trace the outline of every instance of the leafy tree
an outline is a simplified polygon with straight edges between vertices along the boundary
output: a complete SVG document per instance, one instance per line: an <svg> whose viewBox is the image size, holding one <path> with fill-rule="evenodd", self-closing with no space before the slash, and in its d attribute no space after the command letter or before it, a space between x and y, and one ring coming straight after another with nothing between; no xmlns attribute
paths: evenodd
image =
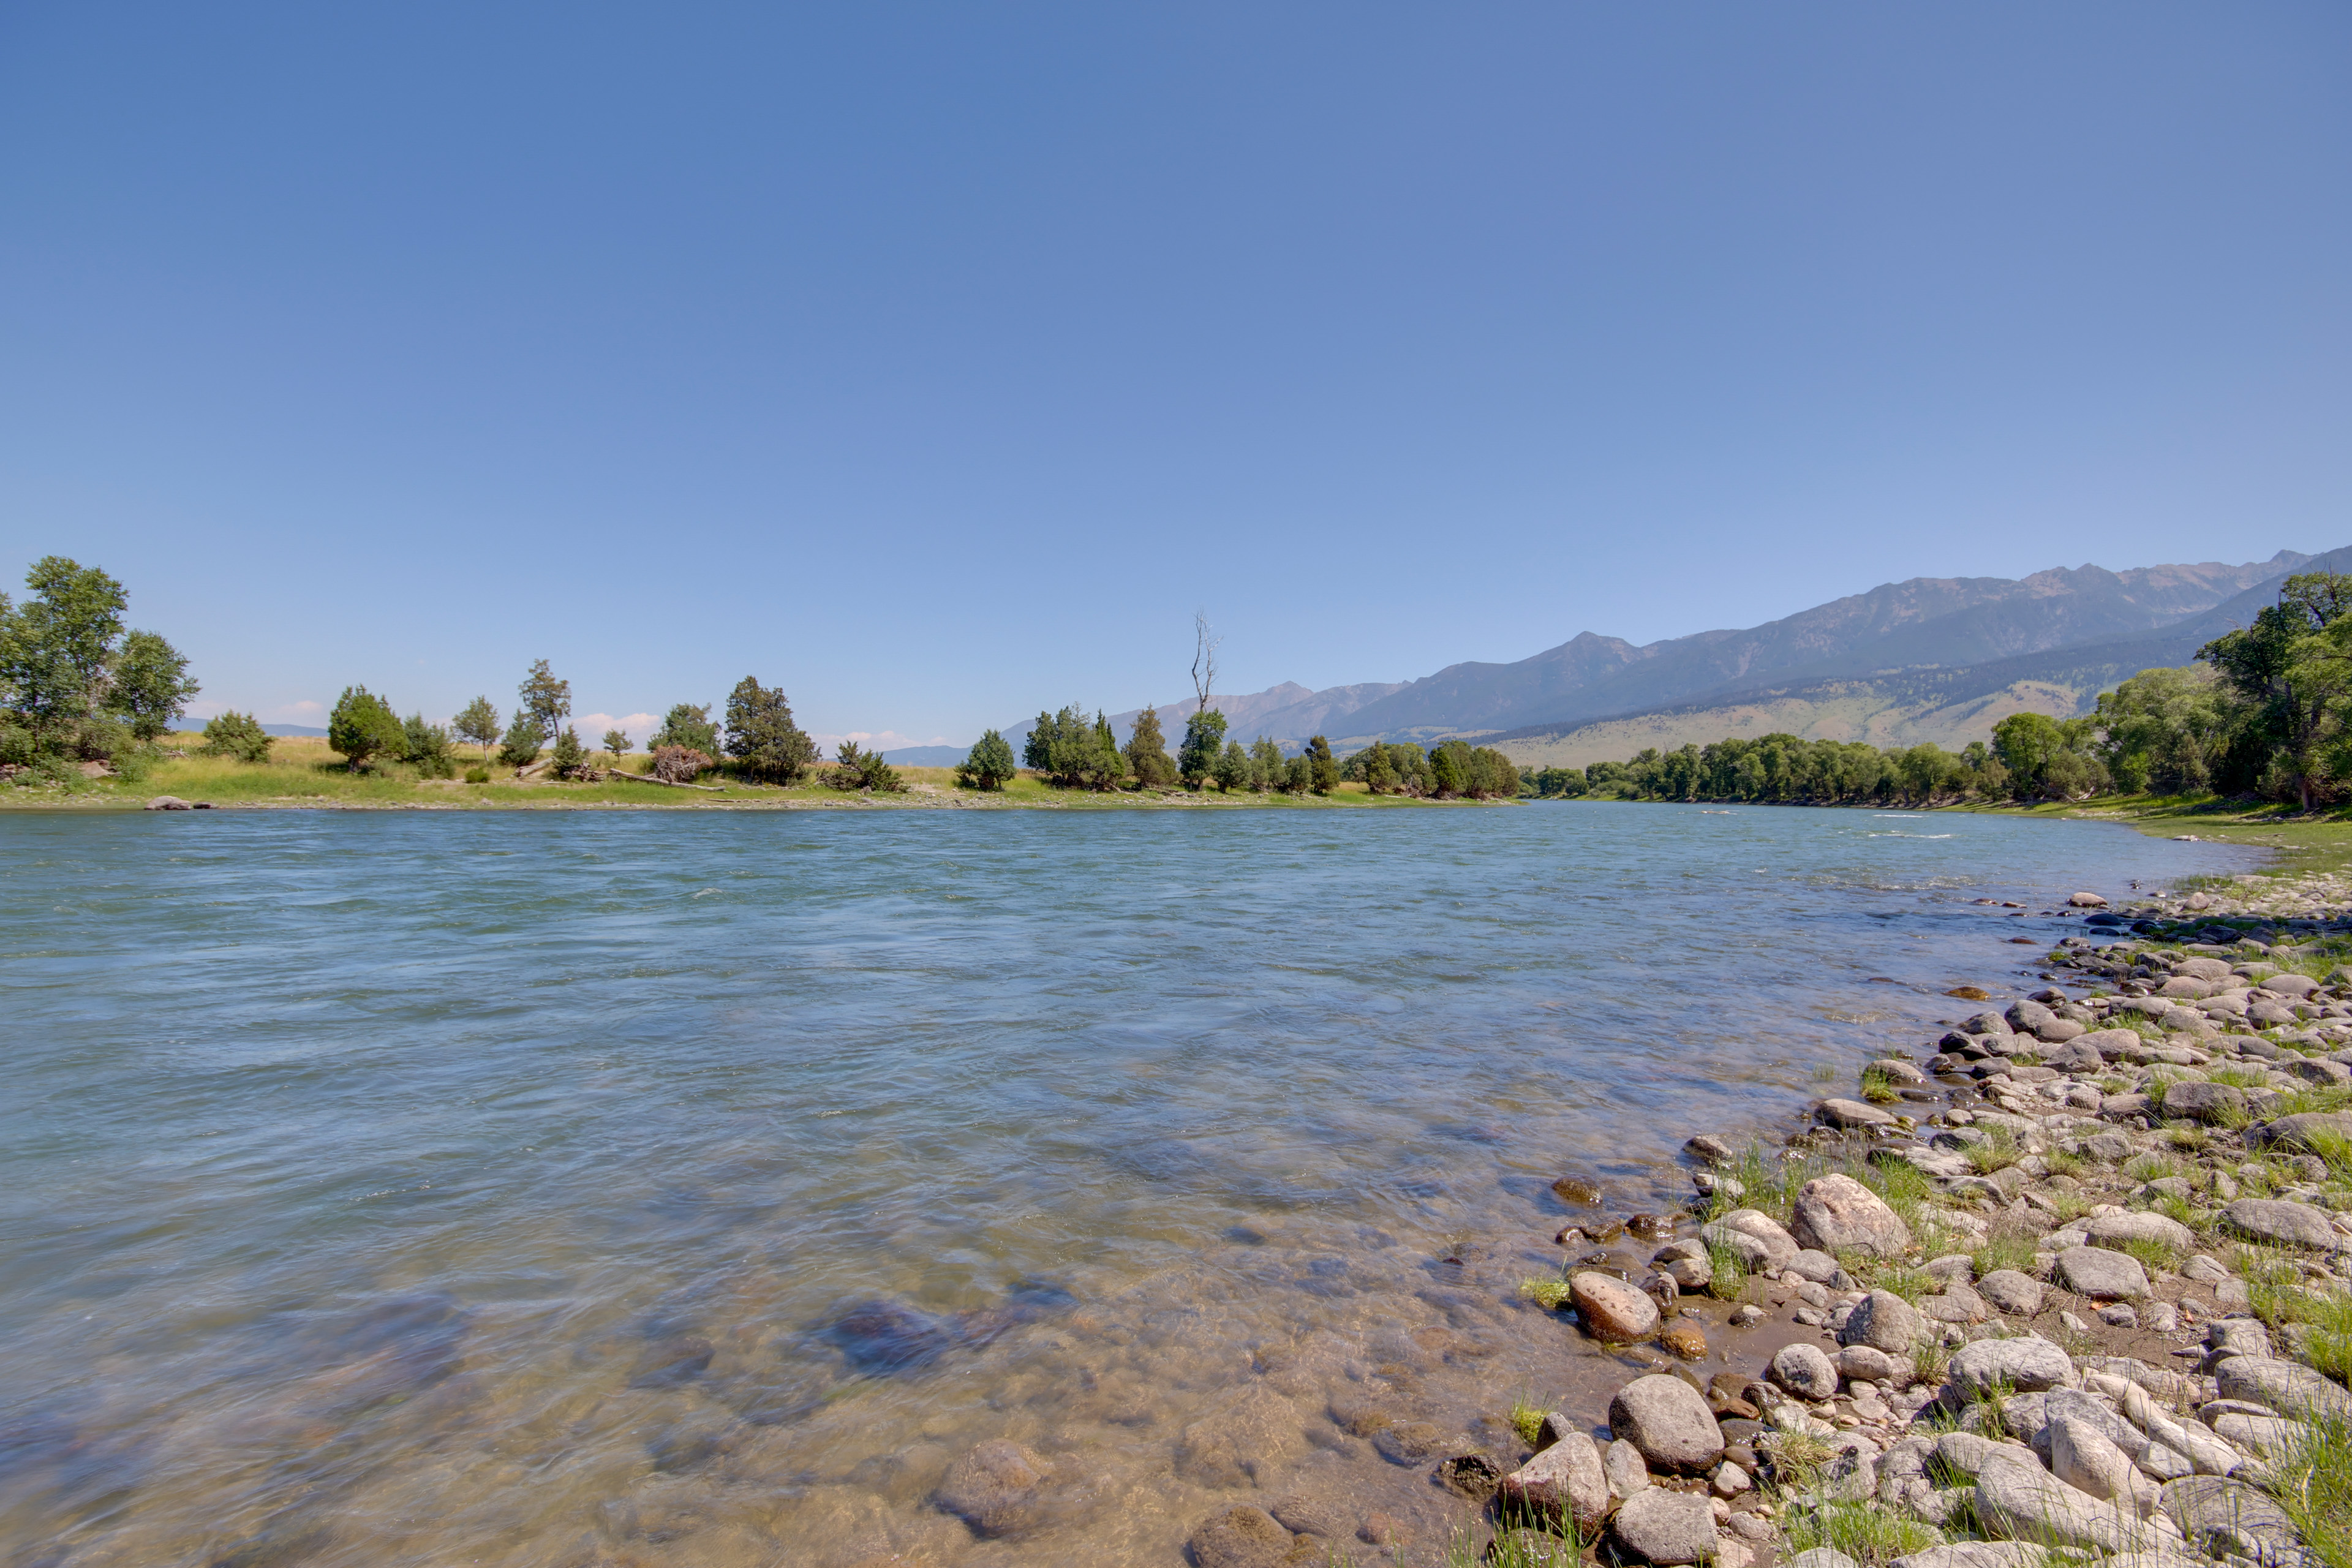
<svg viewBox="0 0 2352 1568"><path fill-rule="evenodd" d="M1026 742L1024 763L1045 775L1056 787L1108 790L1116 786L1125 771L1125 761L1114 744L1108 725L1098 718L1091 722L1075 704L1054 713L1040 713Z"/></svg>
<svg viewBox="0 0 2352 1568"><path fill-rule="evenodd" d="M428 724L419 712L405 721L400 755L402 760L416 766L421 776L431 778L453 778L455 771L451 756L452 736L446 727Z"/></svg>
<svg viewBox="0 0 2352 1568"><path fill-rule="evenodd" d="M267 762L274 740L252 715L229 710L210 720L205 727L205 754L232 757L244 762L256 763Z"/></svg>
<svg viewBox="0 0 2352 1568"><path fill-rule="evenodd" d="M0 625L0 682L10 704L37 733L62 731L96 711L109 665L121 634L127 596L121 584L98 568L85 568L68 558L49 555L32 565L25 580L31 595Z"/></svg>
<svg viewBox="0 0 2352 1568"><path fill-rule="evenodd" d="M331 750L343 756L352 771L366 771L374 759L384 754L398 755L405 746L406 731L389 705L361 685L346 688L330 715L327 740Z"/></svg>
<svg viewBox="0 0 2352 1568"><path fill-rule="evenodd" d="M1309 759L1312 791L1318 795L1329 795L1339 782L1339 768L1327 738L1318 734L1310 738L1304 754Z"/></svg>
<svg viewBox="0 0 2352 1568"><path fill-rule="evenodd" d="M1140 788L1160 788L1175 783L1178 775L1175 763L1167 752L1160 720L1154 708L1145 707L1138 716L1125 752L1129 770Z"/></svg>
<svg viewBox="0 0 2352 1568"><path fill-rule="evenodd" d="M1262 735L1253 742L1249 753L1249 787L1255 792L1264 793L1273 789L1283 774L1286 765L1278 743Z"/></svg>
<svg viewBox="0 0 2352 1568"><path fill-rule="evenodd" d="M526 713L517 712L507 731L499 748L499 760L503 765L520 769L536 762L547 736Z"/></svg>
<svg viewBox="0 0 2352 1568"><path fill-rule="evenodd" d="M740 772L751 778L788 785L798 782L819 758L819 749L809 736L796 726L787 700L781 689L762 689L754 677L746 676L730 693L726 709L727 752L737 759Z"/></svg>
<svg viewBox="0 0 2352 1568"><path fill-rule="evenodd" d="M715 755L719 752L719 729L711 721L709 707L682 703L672 706L648 744L649 751L666 748L681 748Z"/></svg>
<svg viewBox="0 0 2352 1568"><path fill-rule="evenodd" d="M1385 742L1377 742L1351 756L1343 771L1345 776L1366 784L1369 793L1377 795L1390 792L1397 787L1397 773Z"/></svg>
<svg viewBox="0 0 2352 1568"><path fill-rule="evenodd" d="M2225 742L2226 724L2212 666L2192 666L2183 668L2153 668L2137 674L2099 697L2096 713L2100 753L2118 788L2129 793L2200 794L2210 787L2212 762Z"/></svg>
<svg viewBox="0 0 2352 1568"><path fill-rule="evenodd" d="M2221 683L2241 705L2238 728L2269 759L2263 771L2276 794L2294 793L2306 812L2327 776L2322 750L2338 723L2352 676L2352 579L2332 573L2291 575L2283 586L2279 603L2258 613L2252 626L2224 635L2198 650L2197 658L2214 667Z"/></svg>
<svg viewBox="0 0 2352 1568"><path fill-rule="evenodd" d="M1454 798L1464 793L1467 786L1462 765L1466 747L1455 742L1439 746L1431 757L1433 793L1439 799Z"/></svg>
<svg viewBox="0 0 2352 1568"><path fill-rule="evenodd" d="M1220 710L1202 709L1190 715L1176 763L1181 779L1188 789L1198 791L1212 773L1217 758L1221 753L1228 723Z"/></svg>
<svg viewBox="0 0 2352 1568"><path fill-rule="evenodd" d="M2061 721L2035 712L2017 712L1994 725L1993 749L2006 769L2019 798L2074 799L2095 791L2106 782L2104 768L2086 748L2094 721L2087 718Z"/></svg>
<svg viewBox="0 0 2352 1568"><path fill-rule="evenodd" d="M518 690L522 714L528 717L543 736L556 734L559 725L572 714L572 694L569 681L556 679L547 659L536 659Z"/></svg>
<svg viewBox="0 0 2352 1568"><path fill-rule="evenodd" d="M836 765L825 781L837 789L889 793L904 792L908 786L879 752L862 750L856 742L844 741L838 749Z"/></svg>
<svg viewBox="0 0 2352 1568"><path fill-rule="evenodd" d="M1222 793L1230 794L1238 788L1246 788L1250 783L1251 768L1249 754L1237 741L1227 741L1212 771L1212 778Z"/></svg>
<svg viewBox="0 0 2352 1568"><path fill-rule="evenodd" d="M633 742L625 731L618 728L607 730L603 739L604 747L613 760L614 765L617 767L623 758L633 750Z"/></svg>
<svg viewBox="0 0 2352 1568"><path fill-rule="evenodd" d="M150 743L164 733L184 713L186 702L200 691L199 684L187 675L188 660L157 633L133 630L127 634L110 661L104 708L123 717L135 739Z"/></svg>
<svg viewBox="0 0 2352 1568"><path fill-rule="evenodd" d="M487 762L489 747L500 739L500 719L498 711L486 696L478 696L456 716L453 725L456 734L480 746Z"/></svg>
<svg viewBox="0 0 2352 1568"><path fill-rule="evenodd" d="M962 785L985 791L1000 790L1016 775L1016 762L1010 745L997 730L990 729L970 750L966 758L956 765L957 781Z"/></svg>
<svg viewBox="0 0 2352 1568"><path fill-rule="evenodd" d="M1276 782L1276 787L1283 793L1296 795L1307 794L1312 789L1313 771L1311 760L1302 753L1287 760Z"/></svg>
<svg viewBox="0 0 2352 1568"><path fill-rule="evenodd" d="M578 779L587 772L587 752L573 726L567 725L556 737L551 760L551 773L559 779Z"/></svg>
<svg viewBox="0 0 2352 1568"><path fill-rule="evenodd" d="M1584 770L1572 767L1549 766L1537 772L1532 782L1538 798L1575 798L1586 794L1589 786Z"/></svg>

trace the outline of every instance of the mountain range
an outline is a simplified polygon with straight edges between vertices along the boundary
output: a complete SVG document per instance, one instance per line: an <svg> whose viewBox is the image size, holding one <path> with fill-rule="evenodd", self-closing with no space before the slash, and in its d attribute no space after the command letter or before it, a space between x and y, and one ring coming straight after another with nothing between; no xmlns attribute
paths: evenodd
<svg viewBox="0 0 2352 1568"><path fill-rule="evenodd" d="M1915 578L1877 587L1750 628L1710 631L1641 645L1588 631L1516 663L1461 662L1413 681L1308 689L1296 683L1213 700L1234 737L1271 736L1293 751L1318 732L1344 752L1379 739L1426 742L1455 735L1496 746L1522 763L1577 763L1628 756L1640 748L1781 730L1822 738L1906 745L1928 739L1951 747L1987 737L1998 719L2027 708L2062 717L2089 709L2100 690L2145 668L2187 663L2200 645L2252 617L2296 570L2352 571L2352 547L2313 557L2284 550L2264 563L2161 564L2117 572L2089 564L2021 578ZM961 747L894 751L892 760L918 763L961 759ZM1171 743L1197 703L1190 698L1159 707ZM1112 717L1123 739L1139 709ZM1018 741L1027 722L1004 730Z"/></svg>

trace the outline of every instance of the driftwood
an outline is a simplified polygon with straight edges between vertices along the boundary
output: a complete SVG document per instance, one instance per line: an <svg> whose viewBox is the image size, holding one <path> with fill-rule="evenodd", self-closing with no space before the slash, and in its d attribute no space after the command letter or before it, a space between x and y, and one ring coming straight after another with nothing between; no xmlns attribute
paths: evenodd
<svg viewBox="0 0 2352 1568"><path fill-rule="evenodd" d="M604 769L603 777L605 782L630 782L698 790L712 793L724 793L724 786L709 786L687 782L664 779L650 773L627 773L618 768Z"/></svg>

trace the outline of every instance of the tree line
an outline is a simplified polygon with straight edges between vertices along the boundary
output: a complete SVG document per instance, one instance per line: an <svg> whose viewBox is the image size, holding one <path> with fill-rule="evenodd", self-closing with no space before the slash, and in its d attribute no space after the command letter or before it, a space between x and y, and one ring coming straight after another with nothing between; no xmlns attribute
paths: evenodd
<svg viewBox="0 0 2352 1568"><path fill-rule="evenodd" d="M2294 802L2305 810L2352 799L2352 575L2315 573L2293 575L2251 625L2200 647L2189 667L2143 670L2099 697L2094 712L2063 719L2021 711L1997 722L1991 739L1950 753L1931 743L1887 749L1777 733L1665 751L1647 748L1627 762L1531 771L1527 783L1537 796L1921 805L1969 800L2020 802L2081 799L2108 792L2172 796L2214 795L2257 801Z"/></svg>
<svg viewBox="0 0 2352 1568"><path fill-rule="evenodd" d="M25 576L26 597L20 605L0 592L0 778L22 784L64 783L79 777L83 763L103 763L122 776L140 778L157 753L157 743L201 689L188 674L188 660L157 632L127 628L128 595L122 584L101 570L54 554L37 561Z"/></svg>

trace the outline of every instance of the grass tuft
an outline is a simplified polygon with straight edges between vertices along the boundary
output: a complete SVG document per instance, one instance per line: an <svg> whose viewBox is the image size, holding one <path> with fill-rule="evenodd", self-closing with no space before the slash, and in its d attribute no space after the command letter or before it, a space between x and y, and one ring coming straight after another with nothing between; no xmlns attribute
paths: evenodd
<svg viewBox="0 0 2352 1568"><path fill-rule="evenodd" d="M1840 1552L1864 1568L1882 1568L1898 1559L1944 1544L1944 1534L1923 1522L1900 1516L1874 1501L1819 1501L1789 1507L1782 1519L1783 1555L1789 1557L1821 1547Z"/></svg>
<svg viewBox="0 0 2352 1568"><path fill-rule="evenodd" d="M1570 1286L1564 1279L1523 1279L1518 1288L1520 1296L1551 1310L1559 1310L1569 1305L1571 1298Z"/></svg>
<svg viewBox="0 0 2352 1568"><path fill-rule="evenodd" d="M1522 1443L1533 1447L1538 1438L1546 1411L1532 1405L1522 1396L1516 1397L1507 1415L1507 1424Z"/></svg>

